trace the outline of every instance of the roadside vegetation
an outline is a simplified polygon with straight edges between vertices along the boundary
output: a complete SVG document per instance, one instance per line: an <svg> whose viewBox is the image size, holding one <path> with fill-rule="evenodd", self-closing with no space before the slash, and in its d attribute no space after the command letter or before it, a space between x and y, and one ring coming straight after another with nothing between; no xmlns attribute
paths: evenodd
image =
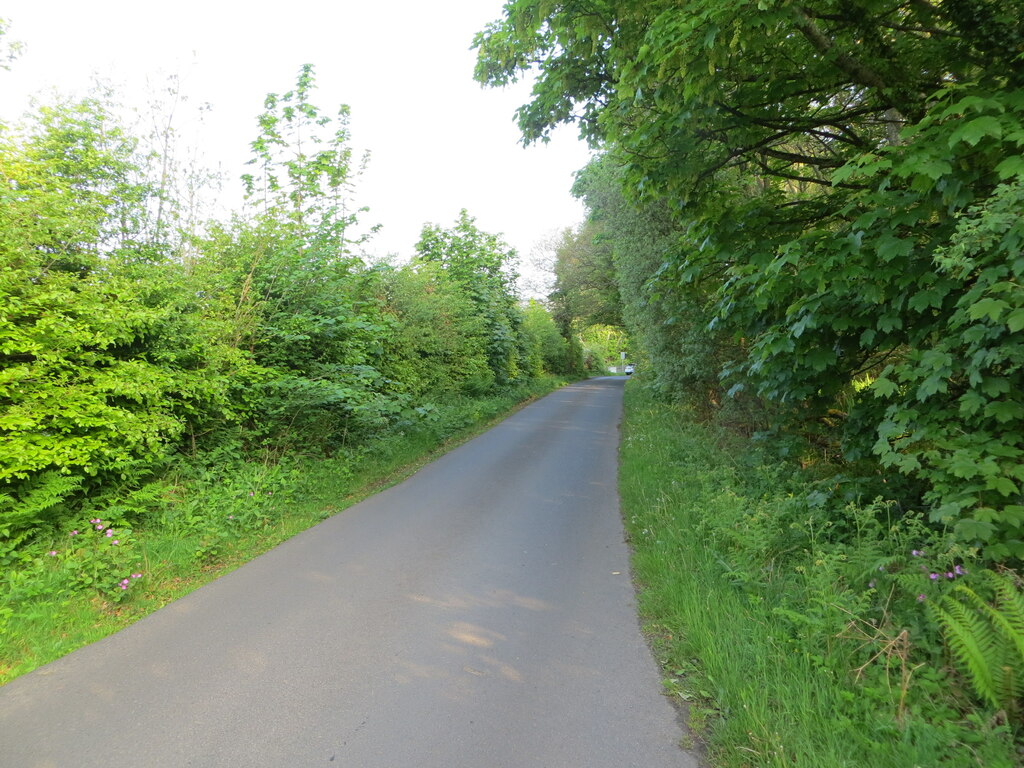
<svg viewBox="0 0 1024 768"><path fill-rule="evenodd" d="M1021 670L1019 632L1024 606L1011 574L994 574L969 548L953 546L917 513L908 513L891 500L850 500L837 516L821 498L831 479L812 475L735 432L702 421L691 407L667 403L636 379L627 388L621 459L620 491L645 629L664 669L666 693L687 710L694 741L706 744L711 765L726 767L769 766L906 768L966 765L1005 768L1021 764L1019 700L1007 696ZM947 627L962 635L943 636Z"/></svg>
<svg viewBox="0 0 1024 768"><path fill-rule="evenodd" d="M41 106L20 125L0 125L0 681L9 679L132 620L321 519L444 443L584 371L580 345L565 338L543 305L519 300L516 290L516 253L497 235L481 231L464 209L450 226L426 223L414 253L400 263L368 263L361 247L373 233L354 197L364 160L351 152L347 107L325 112L314 103L314 72L307 65L288 92L268 94L251 143L251 172L243 177L246 207L227 218L210 218L197 202L209 176L181 161L170 121L141 134L126 126L109 93Z"/></svg>
<svg viewBox="0 0 1024 768"><path fill-rule="evenodd" d="M565 383L564 379L544 375L494 395L453 400L437 408L432 419L385 431L354 450L316 457L300 451L282 457L234 457L215 451L175 463L145 484L103 500L108 503L38 537L4 573L0 651L0 684L116 631L257 556L376 491L400 481L437 454L482 431L522 403L544 395Z"/></svg>
<svg viewBox="0 0 1024 768"><path fill-rule="evenodd" d="M543 141L559 124L573 124L598 152L574 187L589 212L586 223L566 233L557 256L553 311L565 328L620 327L638 372L629 387L622 486L645 608L677 692L692 699L716 765L1019 766L1024 735L1024 601L1021 591L1024 550L1024 160L1024 6L1019 0L743 2L615 0L550 4L509 0L502 17L479 33L477 79L494 87L532 76L532 97L517 113L524 142Z"/></svg>

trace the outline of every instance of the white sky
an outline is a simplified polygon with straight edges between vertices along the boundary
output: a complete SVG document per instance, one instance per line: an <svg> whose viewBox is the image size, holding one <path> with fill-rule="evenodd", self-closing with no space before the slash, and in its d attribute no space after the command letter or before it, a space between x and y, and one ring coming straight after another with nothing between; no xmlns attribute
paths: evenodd
<svg viewBox="0 0 1024 768"><path fill-rule="evenodd" d="M125 101L144 105L147 83L159 85L171 74L179 75L189 111L210 103L199 139L206 163L227 172L223 203L238 209L242 190L237 178L248 155L265 94L290 90L302 63L316 66L317 89L311 100L328 114L345 102L352 108L353 145L373 155L357 191L356 204L370 206L367 221L384 225L367 251L409 256L425 221L451 226L464 206L488 232L501 232L525 261L539 241L582 220L582 208L569 194L573 172L586 164L588 153L571 128L560 131L550 145L522 148L512 113L527 98L528 88L484 89L472 79L474 52L469 50L474 34L501 14L502 0L336 0L332 2L187 0L165 3L136 0L5 0L0 12L10 23L8 39L22 41L25 51L8 72L0 71L0 117L11 121L24 113L30 96L56 86L63 92L85 93L95 73L112 81Z"/></svg>

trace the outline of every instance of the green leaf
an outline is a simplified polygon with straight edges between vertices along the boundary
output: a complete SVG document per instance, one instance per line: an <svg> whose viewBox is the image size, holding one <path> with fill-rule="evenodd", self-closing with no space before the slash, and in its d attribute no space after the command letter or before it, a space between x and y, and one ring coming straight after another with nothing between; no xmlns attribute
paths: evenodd
<svg viewBox="0 0 1024 768"><path fill-rule="evenodd" d="M992 523L969 518L965 518L958 521L954 527L954 533L959 540L966 541L972 541L977 540L984 541L988 541L992 536L995 531L995 527Z"/></svg>
<svg viewBox="0 0 1024 768"><path fill-rule="evenodd" d="M932 158L922 162L914 163L910 169L933 180L937 180L943 176L952 172L952 165L947 161L942 159Z"/></svg>
<svg viewBox="0 0 1024 768"><path fill-rule="evenodd" d="M994 168L1001 181L1016 176L1020 176L1024 175L1024 156L1018 155L1012 155L1001 162Z"/></svg>
<svg viewBox="0 0 1024 768"><path fill-rule="evenodd" d="M994 417L999 423L1005 423L1020 419L1024 416L1024 408L1018 403L1011 401L997 401L995 402L990 402L985 408L984 412L986 416Z"/></svg>
<svg viewBox="0 0 1024 768"><path fill-rule="evenodd" d="M895 394L898 390L898 385L892 381L883 377L879 377L871 385L875 395L879 397L886 397Z"/></svg>
<svg viewBox="0 0 1024 768"><path fill-rule="evenodd" d="M977 454L964 450L956 452L947 466L948 471L957 477L964 479L968 479L976 476L980 474L977 458Z"/></svg>
<svg viewBox="0 0 1024 768"><path fill-rule="evenodd" d="M1008 327L1011 332L1016 333L1024 329L1024 308L1018 308L1011 311L1006 321Z"/></svg>
<svg viewBox="0 0 1024 768"><path fill-rule="evenodd" d="M988 297L980 300L972 305L968 310L968 315L972 320L976 320L982 317L987 317L994 322L998 321L1003 312L1009 308L1009 304L1005 300Z"/></svg>
<svg viewBox="0 0 1024 768"><path fill-rule="evenodd" d="M1004 496L1009 496L1019 494L1019 487L1011 480L1004 476L989 477L986 482L987 489L995 490Z"/></svg>
<svg viewBox="0 0 1024 768"><path fill-rule="evenodd" d="M997 118L990 116L982 116L969 121L955 130L950 136L947 144L952 147L961 142L965 142L972 146L976 146L981 139L988 136L998 139L1002 137L1003 130L1000 122Z"/></svg>

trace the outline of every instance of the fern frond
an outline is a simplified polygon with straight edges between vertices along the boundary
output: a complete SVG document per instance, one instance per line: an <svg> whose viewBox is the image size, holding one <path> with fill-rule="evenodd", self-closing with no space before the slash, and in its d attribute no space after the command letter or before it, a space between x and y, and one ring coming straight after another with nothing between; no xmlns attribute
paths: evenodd
<svg viewBox="0 0 1024 768"><path fill-rule="evenodd" d="M998 608L987 606L990 619L1000 627L1012 643L1017 652L1018 668L1024 672L1024 595L1016 586L1012 578L1003 575L993 574L991 579L995 587L998 604Z"/></svg>
<svg viewBox="0 0 1024 768"><path fill-rule="evenodd" d="M26 530L46 521L54 508L62 504L68 496L80 489L84 480L80 477L61 474L55 471L46 471L33 478L22 492L16 503L3 512L3 524L14 530Z"/></svg>
<svg viewBox="0 0 1024 768"><path fill-rule="evenodd" d="M970 680L978 695L996 707L1001 705L996 684L992 654L992 649L995 642L995 634L990 626L982 620L979 614L969 612L963 604L947 595L942 601L942 605L932 604L931 609L944 632L950 651L969 673Z"/></svg>

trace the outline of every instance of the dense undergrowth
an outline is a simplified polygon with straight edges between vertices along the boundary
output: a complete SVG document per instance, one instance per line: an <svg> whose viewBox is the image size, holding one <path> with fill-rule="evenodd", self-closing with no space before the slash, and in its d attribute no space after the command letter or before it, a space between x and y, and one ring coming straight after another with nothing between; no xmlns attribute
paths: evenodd
<svg viewBox="0 0 1024 768"><path fill-rule="evenodd" d="M641 585L641 611L664 667L669 694L688 704L691 723L717 766L895 767L982 766L987 768L1022 765L1020 687L1003 679L1002 698L994 694L1000 674L1009 679L1024 672L1022 608L1013 573L987 571L975 553L883 497L830 501L815 489L814 473L783 461L747 439L700 421L687 407L665 404L634 382L627 388L620 479L624 516L635 554L635 575Z"/></svg>
<svg viewBox="0 0 1024 768"><path fill-rule="evenodd" d="M145 485L81 509L76 519L20 550L18 566L0 569L0 685L121 628L327 518L383 486L398 481L431 456L486 427L521 402L546 394L563 382L550 376L486 397L453 399L436 407L430 420L388 430L358 447L326 457L247 457L215 451L177 465Z"/></svg>

